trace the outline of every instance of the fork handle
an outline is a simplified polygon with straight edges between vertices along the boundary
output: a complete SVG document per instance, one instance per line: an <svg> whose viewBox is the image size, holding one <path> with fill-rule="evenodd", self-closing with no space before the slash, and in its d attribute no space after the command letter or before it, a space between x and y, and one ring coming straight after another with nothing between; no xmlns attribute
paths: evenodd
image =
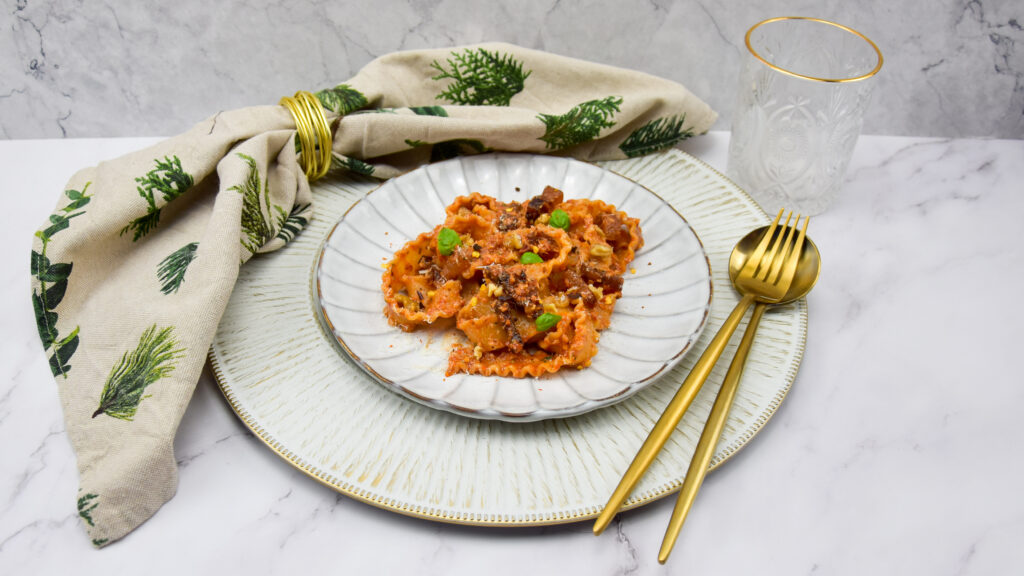
<svg viewBox="0 0 1024 576"><path fill-rule="evenodd" d="M721 435L736 394L746 360L762 315L767 305L757 302L745 332L722 384L692 458L666 531L658 559L660 563L664 564L670 553L705 477L709 464Z"/></svg>
<svg viewBox="0 0 1024 576"><path fill-rule="evenodd" d="M695 398L743 317L746 311L754 300L753 295L747 295L741 299L697 362L672 399L653 428L595 522L593 531L597 536L605 530L631 492L647 470Z"/></svg>

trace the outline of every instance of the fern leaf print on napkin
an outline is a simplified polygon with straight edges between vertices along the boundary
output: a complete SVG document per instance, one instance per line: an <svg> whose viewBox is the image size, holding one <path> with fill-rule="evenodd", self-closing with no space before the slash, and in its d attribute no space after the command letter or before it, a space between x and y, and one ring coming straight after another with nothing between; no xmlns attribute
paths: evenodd
<svg viewBox="0 0 1024 576"><path fill-rule="evenodd" d="M316 97L324 108L333 112L344 115L364 107L369 103L364 94L346 84L340 84L333 88L322 90L316 93Z"/></svg>
<svg viewBox="0 0 1024 576"><path fill-rule="evenodd" d="M78 513L83 522L87 524L89 528L95 528L95 524L91 514L100 505L96 500L100 497L92 492L78 498ZM93 538L91 541L93 545L98 548L110 541L106 538Z"/></svg>
<svg viewBox="0 0 1024 576"><path fill-rule="evenodd" d="M140 402L147 397L143 395L147 387L168 375L176 368L174 362L183 356L184 349L175 349L177 342L173 334L173 326L157 330L155 323L143 333L135 350L124 353L119 362L113 367L101 393L99 406L92 416L94 418L102 414L128 421L133 420Z"/></svg>
<svg viewBox="0 0 1024 576"><path fill-rule="evenodd" d="M692 130L683 128L686 114L681 115L665 118L658 118L647 123L633 132L619 146L620 150L628 157L636 157L668 148L694 135Z"/></svg>
<svg viewBox="0 0 1024 576"><path fill-rule="evenodd" d="M449 70L434 60L430 66L440 72L433 80L452 79L452 83L436 97L455 104L476 105L508 106L512 97L523 90L526 78L530 76L531 70L524 73L522 63L516 60L510 55L504 55L481 48L465 50L461 53L453 52L447 60Z"/></svg>
<svg viewBox="0 0 1024 576"><path fill-rule="evenodd" d="M356 158L347 156L343 157L338 155L332 155L331 169L342 169L357 173L362 175L369 176L374 173L374 167L371 165Z"/></svg>
<svg viewBox="0 0 1024 576"><path fill-rule="evenodd" d="M546 129L544 135L540 137L549 149L560 150L596 139L602 129L611 127L616 124L610 119L618 112L623 101L621 97L609 96L602 99L587 101L573 107L565 114L559 115L540 114L538 118L545 124Z"/></svg>
<svg viewBox="0 0 1024 576"><path fill-rule="evenodd" d="M238 155L249 165L249 172L244 184L233 186L228 189L239 192L243 197L243 205L241 219L242 230L244 237L240 242L250 253L255 254L262 246L275 237L276 233L273 226L264 215L264 204L269 212L277 210L279 217L279 225L286 221L288 215L279 207L271 206L269 196L269 189L265 182L261 182L255 159L247 155L239 153Z"/></svg>
<svg viewBox="0 0 1024 576"><path fill-rule="evenodd" d="M195 259L198 246L198 242L192 242L175 251L160 262L157 271L158 277L161 283L161 291L166 295L172 294L178 290L184 280L185 274L190 263Z"/></svg>
<svg viewBox="0 0 1024 576"><path fill-rule="evenodd" d="M193 178L182 169L181 162L177 156L166 157L162 160L154 160L155 168L149 171L145 176L136 178L138 194L145 200L148 206L146 215L136 218L119 232L123 236L131 230L133 243L152 231L158 225L162 208L157 206L156 192L160 194L164 205L180 196L193 185Z"/></svg>
<svg viewBox="0 0 1024 576"><path fill-rule="evenodd" d="M305 227L308 222L310 215L311 204L297 204L292 210L282 224L278 232L276 237L286 242L291 242L300 231Z"/></svg>
<svg viewBox="0 0 1024 576"><path fill-rule="evenodd" d="M78 499L78 512L83 521L91 527L95 527L95 525L90 513L98 507L98 502L93 502L98 498L98 494L88 493Z"/></svg>
<svg viewBox="0 0 1024 576"><path fill-rule="evenodd" d="M70 226L70 221L74 218L82 215L86 212L80 209L89 203L93 196L86 194L90 183L86 183L82 190L66 190L65 195L71 202L49 217L50 226L35 233L42 245L40 252L31 251L31 274L38 283L38 290L32 289L33 307L39 335L45 351L50 352L49 363L53 375L66 377L71 367L69 361L79 345L79 327L75 327L68 336L60 337L57 326L58 316L55 310L64 297L73 267L73 263L51 263L46 254L47 248L54 235Z"/></svg>
<svg viewBox="0 0 1024 576"><path fill-rule="evenodd" d="M410 111L417 115L444 117L449 116L446 110L441 106L418 106L414 107L409 107Z"/></svg>

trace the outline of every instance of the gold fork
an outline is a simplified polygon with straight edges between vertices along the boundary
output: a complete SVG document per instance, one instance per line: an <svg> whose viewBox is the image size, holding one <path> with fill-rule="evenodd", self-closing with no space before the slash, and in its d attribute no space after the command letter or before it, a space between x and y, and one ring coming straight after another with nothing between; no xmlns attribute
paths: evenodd
<svg viewBox="0 0 1024 576"><path fill-rule="evenodd" d="M800 251L793 249L793 229L788 226L793 214L787 216L785 228L776 235L784 210L781 210L733 283L744 295L712 340L656 423L595 522L593 531L597 536L605 530L664 445L701 388L747 310L756 299L766 303L778 302L785 296L794 275ZM798 241L802 244L805 234L801 231ZM782 241L786 229L790 233Z"/></svg>
<svg viewBox="0 0 1024 576"><path fill-rule="evenodd" d="M699 440L679 493L658 557L660 563L665 563L674 545L706 475L709 464L726 423L759 322L768 305L790 302L806 295L812 288L817 278L818 269L816 248L810 243L811 251L815 257L798 267L803 251L809 218L805 219L803 227L794 241L793 236L800 219L798 214L793 227L789 227L789 218L787 218L785 236L779 256L769 258L770 265L763 262L754 275L753 279L740 286L738 276L735 282L739 290L745 294L749 291L755 293L756 305L739 346L722 384ZM783 234L781 230L772 249L773 257ZM771 237L766 233L765 238Z"/></svg>

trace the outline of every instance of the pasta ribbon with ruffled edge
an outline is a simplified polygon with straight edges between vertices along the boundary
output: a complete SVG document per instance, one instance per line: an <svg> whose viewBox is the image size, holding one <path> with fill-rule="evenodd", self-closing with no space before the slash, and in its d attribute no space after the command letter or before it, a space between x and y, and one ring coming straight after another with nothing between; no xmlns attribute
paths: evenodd
<svg viewBox="0 0 1024 576"><path fill-rule="evenodd" d="M644 242L638 220L599 200L563 200L563 192L550 186L527 202L503 202L478 193L458 197L446 209L445 222L404 245L386 266L382 286L386 302L385 313L391 323L407 332L451 318L469 342L453 346L446 374L463 373L513 377L540 376L566 367L587 368L598 349L599 332L608 327L615 302L621 295L622 275ZM445 227L458 234L459 243L442 255L437 237ZM559 315L558 323L546 330L539 330L535 321L544 313ZM548 223L555 209L567 213L569 225L558 229ZM541 262L527 264L537 258L522 258L527 252L540 256ZM559 213L559 225L565 225Z"/></svg>

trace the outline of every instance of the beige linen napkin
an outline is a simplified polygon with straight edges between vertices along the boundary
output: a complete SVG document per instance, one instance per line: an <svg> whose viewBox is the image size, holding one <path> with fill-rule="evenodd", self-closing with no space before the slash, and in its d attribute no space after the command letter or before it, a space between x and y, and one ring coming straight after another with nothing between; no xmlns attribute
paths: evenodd
<svg viewBox="0 0 1024 576"><path fill-rule="evenodd" d="M94 545L99 547L121 538L154 514L175 492L178 478L173 448L174 434L194 389L241 264L256 254L278 249L299 233L312 214L314 196L298 160L295 122L282 106L261 106L219 113L186 132L152 147L78 172L71 178L54 212L36 234L31 257L32 299L40 336L59 389L68 435L76 453L80 475L78 512ZM493 150L563 154L589 160L624 158L665 148L708 129L717 116L709 107L678 84L644 74L502 44L395 53L373 61L345 84L316 93L334 128L332 173L354 172L386 179L430 161Z"/></svg>

